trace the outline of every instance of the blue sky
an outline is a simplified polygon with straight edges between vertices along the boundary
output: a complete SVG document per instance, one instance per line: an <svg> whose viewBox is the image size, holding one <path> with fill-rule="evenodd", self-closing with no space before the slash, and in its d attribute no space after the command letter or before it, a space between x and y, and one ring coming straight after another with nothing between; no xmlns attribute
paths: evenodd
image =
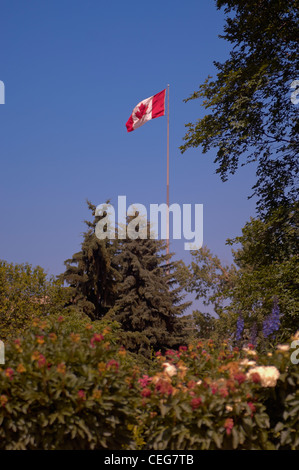
<svg viewBox="0 0 299 470"><path fill-rule="evenodd" d="M0 147L1 169L0 204L1 225L0 238L0 258L10 262L39 264L50 274L59 274L63 269L63 261L80 249L85 219L90 219L85 200L90 199L96 206L109 198L116 205L118 195L126 195L129 203L161 203L166 201L166 117L155 119L130 134L124 125L138 102L160 91L170 84L170 203L204 204L204 242L225 262L231 262L230 248L225 245L226 239L240 234L242 226L254 214L255 202L247 199L254 181L254 167L243 168L225 184L215 173L214 153L202 156L200 149L191 149L182 156L179 150L185 131L184 124L203 116L204 111L198 99L184 104L182 100L192 94L209 74L215 74L213 60L223 61L228 57L229 45L217 36L223 31L224 13L217 10L212 0L133 1L69 0L2 0L0 10L0 78L6 86L6 104L0 106ZM184 251L184 240L170 244L177 257L189 261L189 253Z"/></svg>

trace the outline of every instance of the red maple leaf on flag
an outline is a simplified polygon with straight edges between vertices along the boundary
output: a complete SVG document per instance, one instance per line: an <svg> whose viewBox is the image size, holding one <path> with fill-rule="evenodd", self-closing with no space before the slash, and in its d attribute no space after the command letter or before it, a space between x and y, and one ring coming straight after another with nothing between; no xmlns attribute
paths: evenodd
<svg viewBox="0 0 299 470"><path fill-rule="evenodd" d="M148 104L146 107L142 102L138 109L135 113L135 114L138 119L140 119L145 115L148 108Z"/></svg>

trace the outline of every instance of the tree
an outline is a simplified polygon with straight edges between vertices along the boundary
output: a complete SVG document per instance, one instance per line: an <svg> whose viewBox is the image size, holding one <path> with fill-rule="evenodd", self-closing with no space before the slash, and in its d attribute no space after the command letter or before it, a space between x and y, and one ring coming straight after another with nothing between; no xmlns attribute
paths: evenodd
<svg viewBox="0 0 299 470"><path fill-rule="evenodd" d="M195 293L195 298L201 300L204 306L213 308L214 314L197 310L193 312L193 322L196 328L198 337L203 338L210 338L222 340L229 337L235 329L236 320L233 311L229 308L233 298L233 294L238 275L238 271L236 265L223 265L218 257L212 253L207 246L204 246L198 250L191 251L192 259L191 265L187 266L181 261L178 274L180 282L187 292Z"/></svg>
<svg viewBox="0 0 299 470"><path fill-rule="evenodd" d="M133 352L137 352L146 356L150 355L151 349L157 351L177 347L186 341L186 337L180 316L191 303L182 303L184 296L176 278L176 263L170 262L169 255L163 254L166 245L162 240L146 239L127 239L121 241L117 262L122 279L117 283L117 292L115 304L107 318L118 321L126 333L124 346Z"/></svg>
<svg viewBox="0 0 299 470"><path fill-rule="evenodd" d="M216 314L219 316L224 309L225 301L232 296L232 290L234 286L237 275L237 269L235 265L223 265L218 257L212 254L207 246L203 246L200 250L190 251L193 259L189 267L187 267L181 262L179 272L179 278L181 283L187 291L196 294L196 299L202 299L203 305L207 306L212 305Z"/></svg>
<svg viewBox="0 0 299 470"><path fill-rule="evenodd" d="M5 339L18 336L29 324L34 317L49 315L58 310L63 308L68 299L69 293L67 289L62 286L60 281L53 278L48 279L46 274L40 266L33 267L29 264L15 264L2 260L0 262L0 339Z"/></svg>
<svg viewBox="0 0 299 470"><path fill-rule="evenodd" d="M281 208L270 215L265 222L260 219L251 219L242 230L242 236L227 241L232 245L238 244L239 248L233 250L234 260L239 269L237 282L235 284L233 295L233 301L235 308L244 312L252 324L256 321L259 331L263 329L264 322L273 308L273 304L277 303L280 310L280 321L281 327L280 331L286 338L298 328L299 320L299 265L297 233L299 211L298 206L288 213L288 219L284 225L281 224Z"/></svg>
<svg viewBox="0 0 299 470"><path fill-rule="evenodd" d="M93 222L84 221L88 227L81 246L81 251L65 262L66 270L60 277L69 284L73 303L93 320L103 318L107 320L118 321L125 333L119 333L125 345L131 351L149 355L151 348L155 350L173 347L180 344L186 338L182 332L183 328L178 317L190 303L181 303L183 298L182 289L177 283L176 274L176 263L166 262L169 256L161 253L165 247L162 241L150 239L149 234L147 239L133 239L98 239L95 233L96 224L105 217L106 213L101 216L95 216L96 207L88 201L88 206L93 215Z"/></svg>
<svg viewBox="0 0 299 470"><path fill-rule="evenodd" d="M246 341L263 343L270 330L282 341L287 338L298 329L299 319L299 268L297 246L298 209L289 214L289 223L284 225L282 230L280 213L274 213L265 221L258 219L251 219L242 230L242 235L232 240L228 240L228 244L237 246L233 251L234 263L230 266L226 266L204 246L201 250L191 252L194 262L180 274L185 280L185 287L187 291L196 293L197 297L203 299L203 305L213 305L217 317L216 322L207 317L205 313L195 311L195 321L197 325L210 329L213 336L230 336L238 340L246 339ZM275 323L275 329L266 326Z"/></svg>
<svg viewBox="0 0 299 470"><path fill-rule="evenodd" d="M111 240L107 238L103 240L99 240L95 234L95 230L96 224L106 215L100 216L95 216L96 207L89 201L87 201L88 207L91 211L94 218L92 222L86 221L85 222L89 229L83 234L84 239L81 245L81 251L74 254L72 258L65 261L66 270L60 277L68 283L71 289L72 297L72 303L76 305L93 320L103 317L113 305L115 300L115 293L116 281L118 277L118 272L114 263L114 257L116 253L118 244L116 240Z"/></svg>
<svg viewBox="0 0 299 470"><path fill-rule="evenodd" d="M217 319L209 313L196 310L196 311L193 312L193 321L198 332L197 336L201 339L212 339L216 337L214 336L218 337L217 332Z"/></svg>
<svg viewBox="0 0 299 470"><path fill-rule="evenodd" d="M298 108L291 100L291 84L298 77L299 61L298 49L299 27L299 5L297 0L216 0L217 9L225 7L226 21L223 38L234 46L228 59L224 63L214 62L217 70L217 78L213 81L211 76L184 102L203 97L203 105L210 113L195 123L186 124L187 132L184 138L185 143L180 148L183 154L190 147L201 147L204 154L213 148L217 149L216 163L217 170L223 181L227 180L229 174L234 174L240 165L257 162L257 180L253 188L253 194L258 197L257 207L260 215L265 216L280 207L291 207L298 196L296 181L298 177L298 156L299 146L298 133L299 129Z"/></svg>

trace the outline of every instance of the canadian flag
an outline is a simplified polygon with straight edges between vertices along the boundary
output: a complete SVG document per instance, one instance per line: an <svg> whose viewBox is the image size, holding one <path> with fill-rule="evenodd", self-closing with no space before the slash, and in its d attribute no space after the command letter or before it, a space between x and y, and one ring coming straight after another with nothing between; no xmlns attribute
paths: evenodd
<svg viewBox="0 0 299 470"><path fill-rule="evenodd" d="M132 113L126 124L127 131L130 132L140 127L148 121L155 118L165 115L165 100L166 88L164 90L138 103L136 107L134 108Z"/></svg>

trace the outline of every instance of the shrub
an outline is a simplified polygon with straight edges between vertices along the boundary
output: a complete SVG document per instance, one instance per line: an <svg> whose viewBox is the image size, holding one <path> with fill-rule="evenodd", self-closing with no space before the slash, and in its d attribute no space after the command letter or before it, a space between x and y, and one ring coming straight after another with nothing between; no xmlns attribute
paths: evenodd
<svg viewBox="0 0 299 470"><path fill-rule="evenodd" d="M136 361L136 357L126 352L119 342L120 329L117 324L102 320L92 323L78 315L55 315L46 320L37 319L32 326L22 337L9 341L6 345L6 365L0 371L0 449L100 449L119 450L123 449L186 450L243 449L299 449L298 413L299 409L299 366L290 362L290 345L280 346L272 352L259 355L251 345L244 349L232 348L226 340L218 347L211 340L199 342L168 351L163 356L159 351L147 369Z"/></svg>
<svg viewBox="0 0 299 470"><path fill-rule="evenodd" d="M250 348L232 350L225 341L220 348L216 348L212 341L189 346L188 350L184 348L177 352L169 350L166 355L158 357L162 364L162 370L152 377L145 377L141 380L143 413L143 417L140 421L145 448L150 449L202 450L207 449L299 449L299 429L298 425L299 393L298 366L291 364L287 345L271 354L260 357Z"/></svg>
<svg viewBox="0 0 299 470"><path fill-rule="evenodd" d="M57 280L52 277L49 280L44 270L40 266L33 267L28 264L15 264L0 260L0 339L4 340L10 337L16 337L28 326L34 317L48 315L62 308L69 299L69 289L62 286L61 281Z"/></svg>
<svg viewBox="0 0 299 470"><path fill-rule="evenodd" d="M0 371L0 449L119 449L133 446L132 427L136 422L134 407L137 397L134 384L137 379L137 372L126 357L126 351L111 343L111 329L106 326L101 332L95 332L93 326L88 323L82 333L64 331L64 317L58 317L56 322L36 320L30 332L26 332L23 337L6 344L6 368Z"/></svg>

